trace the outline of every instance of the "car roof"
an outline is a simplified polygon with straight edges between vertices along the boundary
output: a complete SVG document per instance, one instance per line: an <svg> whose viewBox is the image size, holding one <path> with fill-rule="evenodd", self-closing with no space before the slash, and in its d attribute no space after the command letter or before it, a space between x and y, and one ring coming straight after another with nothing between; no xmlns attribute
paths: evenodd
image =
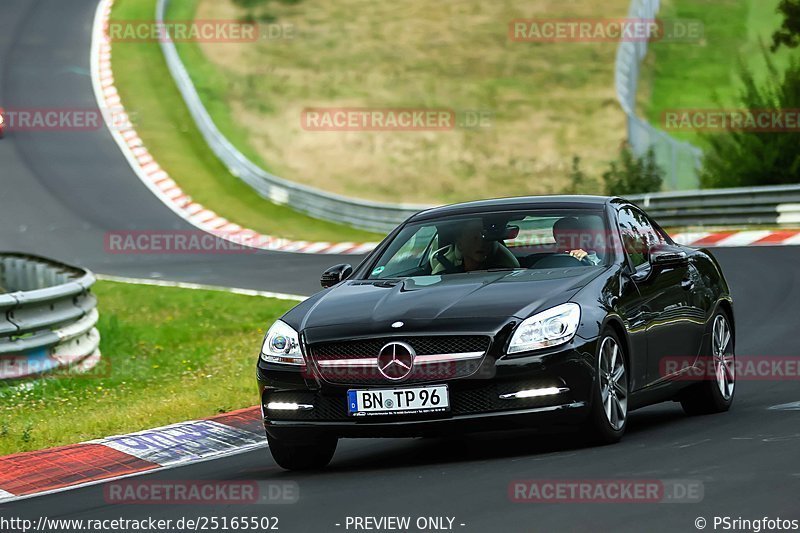
<svg viewBox="0 0 800 533"><path fill-rule="evenodd" d="M411 217L410 221L434 218L455 214L464 214L528 208L544 208L559 209L582 208L601 208L609 203L624 202L621 198L606 196L574 195L549 195L547 196L531 196L488 199L448 205L433 208L422 211Z"/></svg>

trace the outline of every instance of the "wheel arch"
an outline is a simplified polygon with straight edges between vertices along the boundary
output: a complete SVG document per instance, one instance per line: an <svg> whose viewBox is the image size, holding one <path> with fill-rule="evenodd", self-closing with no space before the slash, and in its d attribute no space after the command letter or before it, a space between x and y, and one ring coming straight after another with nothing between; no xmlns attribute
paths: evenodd
<svg viewBox="0 0 800 533"><path fill-rule="evenodd" d="M623 355L627 364L628 370L631 376L633 375L633 361L630 350L630 342L628 338L627 332L621 318L615 315L609 315L604 322L600 330L600 333L607 328L612 330L617 336L623 348Z"/></svg>
<svg viewBox="0 0 800 533"><path fill-rule="evenodd" d="M736 340L736 327L734 315L733 305L731 300L726 298L721 298L717 303L716 308L712 317L716 315L718 311L722 311L727 315L733 336L734 344ZM711 326L713 329L713 319Z"/></svg>

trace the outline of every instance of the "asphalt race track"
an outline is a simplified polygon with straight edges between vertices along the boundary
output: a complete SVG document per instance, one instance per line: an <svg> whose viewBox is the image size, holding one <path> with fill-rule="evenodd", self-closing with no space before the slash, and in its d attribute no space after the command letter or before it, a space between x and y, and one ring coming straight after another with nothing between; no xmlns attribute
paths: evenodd
<svg viewBox="0 0 800 533"><path fill-rule="evenodd" d="M123 276L164 279L269 290L297 294L310 294L319 288L319 276L326 267L342 262L357 262L359 258L264 252L241 254L112 254L105 252L104 239L107 232L134 230L165 232L195 229L162 204L136 177L106 128L91 131L22 131L8 134L0 143L0 250L21 251L49 256L103 273ZM89 72L91 28L97 3L93 0L1 0L0 17L0 105L9 109L97 109Z"/></svg>
<svg viewBox="0 0 800 533"><path fill-rule="evenodd" d="M454 516L455 531L696 531L695 519L704 517L713 531L713 516L800 519L800 410L769 410L771 406L800 401L798 381L738 381L733 409L727 414L691 418L684 415L678 404L665 404L631 413L626 439L614 446L590 447L572 432L537 432L479 435L461 439L363 440L342 441L330 467L322 473L287 473L275 466L266 449L170 470L138 479L185 480L292 480L300 486L299 504L268 506L107 505L100 485L11 503L0 507L0 516L83 518L173 518L183 516L279 516L281 531L345 531L346 516ZM319 272L337 258L270 253L236 256L109 256L103 252L103 232L115 229L158 229L187 227L140 184L105 131L69 135L21 133L0 141L0 174L2 181L0 248L26 250L81 264L103 273L146 277L159 271L163 277L288 292L310 292L316 286ZM94 0L2 0L0 23L0 57L3 61L0 99L5 105L92 106L94 101L88 76L89 31L95 6ZM762 248L718 249L736 301L737 356L797 356L800 309L799 248ZM611 479L699 480L704 485L701 503L553 504L512 503L507 495L510 482L521 479Z"/></svg>
<svg viewBox="0 0 800 533"><path fill-rule="evenodd" d="M3 516L85 518L272 515L280 517L281 531L339 531L347 516L411 515L455 517L462 531L693 531L696 517L728 516L758 519L764 516L800 519L800 411L768 410L771 405L800 401L800 388L795 381L738 381L734 406L728 414L686 418L678 404L664 404L631 413L628 434L619 445L589 448L574 432L475 435L465 439L361 440L342 441L330 467L320 474L287 473L278 468L264 450L165 471L138 479L183 480L292 480L299 484L300 503L280 506L110 506L104 503L102 485L2 505ZM792 247L725 250L718 252L734 290L737 307L737 356L797 356L797 317L800 312L800 285L795 281L798 250ZM705 495L700 503L554 504L511 503L507 486L516 479L688 479L703 481Z"/></svg>

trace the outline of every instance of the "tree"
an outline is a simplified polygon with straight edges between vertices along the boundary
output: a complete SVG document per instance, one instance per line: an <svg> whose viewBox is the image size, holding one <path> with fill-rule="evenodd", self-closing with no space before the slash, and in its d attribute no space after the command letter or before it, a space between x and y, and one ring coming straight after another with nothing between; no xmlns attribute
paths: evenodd
<svg viewBox="0 0 800 533"><path fill-rule="evenodd" d="M652 148L641 158L635 156L627 145L621 151L619 161L611 161L609 170L602 175L607 195L619 195L619 196L649 193L660 191L663 185L664 173L663 169L657 164L655 154Z"/></svg>
<svg viewBox="0 0 800 533"><path fill-rule="evenodd" d="M703 187L723 187L752 186L800 183L800 132L795 121L794 129L788 126L790 120L786 119L784 128L779 131L738 131L732 130L719 133L707 133L703 135L707 143L700 180ZM795 116L800 108L800 61L793 57L786 71L781 75L765 47L761 47L768 69L767 79L760 84L755 80L752 71L740 64L740 77L743 85L738 98L744 110L765 112L776 115Z"/></svg>
<svg viewBox="0 0 800 533"><path fill-rule="evenodd" d="M771 51L774 52L782 45L790 48L796 48L800 43L800 0L781 0L777 10L784 16L784 20L780 28L773 33L772 40Z"/></svg>

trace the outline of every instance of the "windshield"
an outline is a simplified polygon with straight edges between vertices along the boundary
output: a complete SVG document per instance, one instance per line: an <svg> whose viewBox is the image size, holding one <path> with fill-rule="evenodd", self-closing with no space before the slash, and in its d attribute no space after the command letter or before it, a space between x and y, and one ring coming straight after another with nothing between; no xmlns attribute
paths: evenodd
<svg viewBox="0 0 800 533"><path fill-rule="evenodd" d="M376 261L367 279L382 279L434 275L446 275L499 270L568 268L595 268L608 266L612 248L607 241L608 232L602 210L541 210L502 212L447 217L409 224L400 231Z"/></svg>

